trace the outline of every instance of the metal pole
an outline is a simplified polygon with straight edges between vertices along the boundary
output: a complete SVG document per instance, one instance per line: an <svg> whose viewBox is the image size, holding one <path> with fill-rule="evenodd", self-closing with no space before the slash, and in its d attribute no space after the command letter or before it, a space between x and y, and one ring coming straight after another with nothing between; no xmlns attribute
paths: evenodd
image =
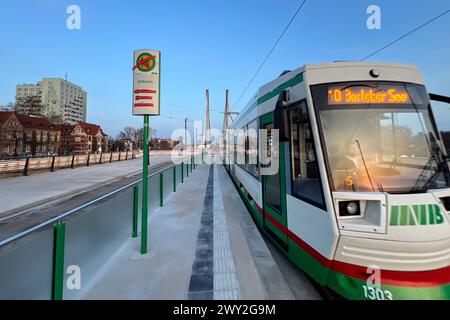
<svg viewBox="0 0 450 320"><path fill-rule="evenodd" d="M148 215L148 175L149 153L149 143L148 139L149 131L149 115L144 115L144 126L143 149L144 147L143 161L142 200L142 211L141 234L141 254L146 254L148 251Z"/></svg>
<svg viewBox="0 0 450 320"><path fill-rule="evenodd" d="M65 240L65 225L63 222L59 222L54 225L54 244L53 267L53 283L52 300L63 300L64 284L64 262Z"/></svg>
<svg viewBox="0 0 450 320"><path fill-rule="evenodd" d="M53 156L52 160L51 167L50 171L53 172L55 171L55 156Z"/></svg>
<svg viewBox="0 0 450 320"><path fill-rule="evenodd" d="M74 168L75 154L72 155L71 169L75 169Z"/></svg>
<svg viewBox="0 0 450 320"><path fill-rule="evenodd" d="M163 179L164 179L163 176L163 172L160 172L160 207L163 207L164 200Z"/></svg>
<svg viewBox="0 0 450 320"><path fill-rule="evenodd" d="M174 165L173 170L173 192L176 192L176 165Z"/></svg>
<svg viewBox="0 0 450 320"><path fill-rule="evenodd" d="M136 184L133 188L134 197L133 206L133 229L132 236L133 238L137 238L138 236L138 210L139 192L139 188Z"/></svg>
<svg viewBox="0 0 450 320"><path fill-rule="evenodd" d="M185 132L184 143L185 151L186 153L188 152L187 145L188 147L187 140L187 122L189 119L190 118L185 118Z"/></svg>

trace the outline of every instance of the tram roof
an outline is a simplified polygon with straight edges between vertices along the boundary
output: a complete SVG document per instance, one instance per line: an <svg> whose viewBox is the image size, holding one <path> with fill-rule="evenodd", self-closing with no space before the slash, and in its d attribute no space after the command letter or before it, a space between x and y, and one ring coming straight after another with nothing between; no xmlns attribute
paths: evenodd
<svg viewBox="0 0 450 320"><path fill-rule="evenodd" d="M413 65L385 62L326 62L328 63L307 64L294 70L284 73L277 78L266 84L262 85L241 112L237 119L232 123L235 123L245 114L254 107L258 99L273 91L281 85L300 74L310 71L323 69L352 68L358 67L359 68L385 68L406 69L411 71L418 72L418 68Z"/></svg>

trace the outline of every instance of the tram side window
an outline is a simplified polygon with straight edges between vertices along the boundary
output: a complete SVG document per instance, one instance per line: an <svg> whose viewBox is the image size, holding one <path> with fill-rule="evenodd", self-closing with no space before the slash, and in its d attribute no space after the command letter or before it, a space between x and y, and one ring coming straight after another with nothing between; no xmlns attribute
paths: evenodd
<svg viewBox="0 0 450 320"><path fill-rule="evenodd" d="M243 127L236 132L236 162L241 168L245 169L246 163L246 147L247 143L246 134L246 127Z"/></svg>
<svg viewBox="0 0 450 320"><path fill-rule="evenodd" d="M258 162L258 122L255 120L248 124L246 132L246 169L249 173L255 177L259 177Z"/></svg>
<svg viewBox="0 0 450 320"><path fill-rule="evenodd" d="M234 164L237 164L237 138L235 135L233 138L233 149L234 157L233 155L234 160Z"/></svg>
<svg viewBox="0 0 450 320"><path fill-rule="evenodd" d="M318 163L311 128L311 124L307 106L305 100L290 109L291 148L292 176L292 192L294 196L311 203L320 207L324 207L325 203L322 188Z"/></svg>

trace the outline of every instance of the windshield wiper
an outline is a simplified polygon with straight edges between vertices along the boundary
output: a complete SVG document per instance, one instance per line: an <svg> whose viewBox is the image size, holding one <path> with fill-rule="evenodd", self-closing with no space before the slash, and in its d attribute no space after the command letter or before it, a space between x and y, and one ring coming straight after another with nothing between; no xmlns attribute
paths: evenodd
<svg viewBox="0 0 450 320"><path fill-rule="evenodd" d="M448 160L442 151L433 134L434 133L429 132L430 142L430 147L432 154L426 165L422 170L416 182L411 191L412 193L423 190L427 191L435 182L439 177L442 172L445 178L446 186L450 186L450 174L447 162ZM425 182L421 188L420 183L421 178L427 178L424 172L433 170L433 162L435 162L437 167L434 171L433 175Z"/></svg>

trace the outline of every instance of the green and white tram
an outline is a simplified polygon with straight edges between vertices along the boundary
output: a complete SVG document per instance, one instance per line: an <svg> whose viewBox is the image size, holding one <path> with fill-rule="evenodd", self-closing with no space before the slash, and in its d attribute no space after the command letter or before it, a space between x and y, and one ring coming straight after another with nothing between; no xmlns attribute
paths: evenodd
<svg viewBox="0 0 450 320"><path fill-rule="evenodd" d="M257 136L248 134L242 139L229 134L226 149L227 168L256 222L289 258L319 284L332 290L345 298L381 300L402 299L450 299L450 175L445 148L434 118L424 80L419 70L412 66L387 63L353 63L339 62L304 66L296 70L284 73L278 78L262 87L231 126L233 130L267 129L268 137L277 128L279 135L279 149L271 155L261 155L262 133ZM278 157L279 169L275 175L261 175L262 161L249 162L250 154L258 147L258 160L265 156ZM238 164L239 152L244 160Z"/></svg>

